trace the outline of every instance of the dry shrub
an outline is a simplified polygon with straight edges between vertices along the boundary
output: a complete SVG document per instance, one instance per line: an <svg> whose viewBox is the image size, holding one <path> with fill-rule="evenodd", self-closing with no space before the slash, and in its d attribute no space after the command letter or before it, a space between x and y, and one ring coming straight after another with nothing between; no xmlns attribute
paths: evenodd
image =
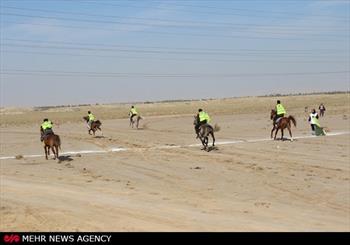
<svg viewBox="0 0 350 245"><path fill-rule="evenodd" d="M23 159L23 155L17 155L16 154L15 159L20 160L18 159Z"/></svg>

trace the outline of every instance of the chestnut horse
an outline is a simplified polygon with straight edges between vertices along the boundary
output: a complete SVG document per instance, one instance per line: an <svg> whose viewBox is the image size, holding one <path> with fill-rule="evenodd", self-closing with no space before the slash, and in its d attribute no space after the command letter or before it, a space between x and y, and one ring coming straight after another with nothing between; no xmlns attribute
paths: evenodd
<svg viewBox="0 0 350 245"><path fill-rule="evenodd" d="M271 132L271 138L273 138L273 132L276 130L274 138L274 140L276 140L277 134L280 129L282 134L281 139L283 140L284 133L284 129L288 129L291 139L292 142L293 140L293 138L291 128L291 122L293 123L296 128L297 123L294 117L292 116L287 117L283 117L277 120L277 113L276 111L272 109L271 112L271 120L273 120L273 128Z"/></svg>
<svg viewBox="0 0 350 245"><path fill-rule="evenodd" d="M51 148L54 155L54 160L58 159L59 157L59 148L61 151L61 141L59 136L54 134L49 134L45 136L44 135L43 141L46 160L48 160L48 156L50 155L50 150ZM41 133L43 133L43 131L41 128Z"/></svg>
<svg viewBox="0 0 350 245"><path fill-rule="evenodd" d="M88 131L88 132L90 136L92 131L94 136L95 136L95 132L98 130L102 131L101 128L102 123L98 120L96 121L94 121L91 125L91 126ZM89 122L89 118L90 117L86 116L82 118L88 123Z"/></svg>

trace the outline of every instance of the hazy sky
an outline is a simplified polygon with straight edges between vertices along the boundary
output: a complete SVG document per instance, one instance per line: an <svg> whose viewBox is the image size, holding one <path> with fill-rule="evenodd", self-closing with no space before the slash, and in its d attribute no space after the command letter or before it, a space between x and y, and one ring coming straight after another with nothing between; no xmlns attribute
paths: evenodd
<svg viewBox="0 0 350 245"><path fill-rule="evenodd" d="M349 90L350 50L349 43L350 1L320 0L240 1L192 0L184 1L162 0L143 1L107 0L0 0L1 4L1 58L0 62L1 96L1 106L20 106L119 102L176 99L227 97L249 95L259 95L276 93Z"/></svg>

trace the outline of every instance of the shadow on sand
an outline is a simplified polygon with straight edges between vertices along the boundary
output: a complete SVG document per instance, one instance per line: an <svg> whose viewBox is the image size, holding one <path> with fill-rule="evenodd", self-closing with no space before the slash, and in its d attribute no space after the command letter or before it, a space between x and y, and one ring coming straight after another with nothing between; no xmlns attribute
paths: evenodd
<svg viewBox="0 0 350 245"><path fill-rule="evenodd" d="M103 139L107 137L103 136L95 136L94 138L99 139Z"/></svg>
<svg viewBox="0 0 350 245"><path fill-rule="evenodd" d="M61 162L69 162L73 161L73 160L71 156L59 156L58 161Z"/></svg>
<svg viewBox="0 0 350 245"><path fill-rule="evenodd" d="M277 138L276 141L283 141L281 142L287 141L292 142L293 141L297 141L295 139L291 140L293 139L285 138Z"/></svg>
<svg viewBox="0 0 350 245"><path fill-rule="evenodd" d="M216 146L208 146L208 149L206 150L204 148L200 149L202 150L205 151L203 150L207 151L207 152L216 151L220 149Z"/></svg>

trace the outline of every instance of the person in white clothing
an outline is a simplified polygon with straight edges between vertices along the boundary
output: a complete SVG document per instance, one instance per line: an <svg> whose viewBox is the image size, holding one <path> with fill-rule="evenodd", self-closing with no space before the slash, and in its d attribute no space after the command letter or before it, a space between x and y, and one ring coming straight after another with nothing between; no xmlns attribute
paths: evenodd
<svg viewBox="0 0 350 245"><path fill-rule="evenodd" d="M310 122L311 128L313 133L315 132L316 126L321 127L319 121L318 122L319 116L315 109L313 109L312 112L309 117L308 121Z"/></svg>

